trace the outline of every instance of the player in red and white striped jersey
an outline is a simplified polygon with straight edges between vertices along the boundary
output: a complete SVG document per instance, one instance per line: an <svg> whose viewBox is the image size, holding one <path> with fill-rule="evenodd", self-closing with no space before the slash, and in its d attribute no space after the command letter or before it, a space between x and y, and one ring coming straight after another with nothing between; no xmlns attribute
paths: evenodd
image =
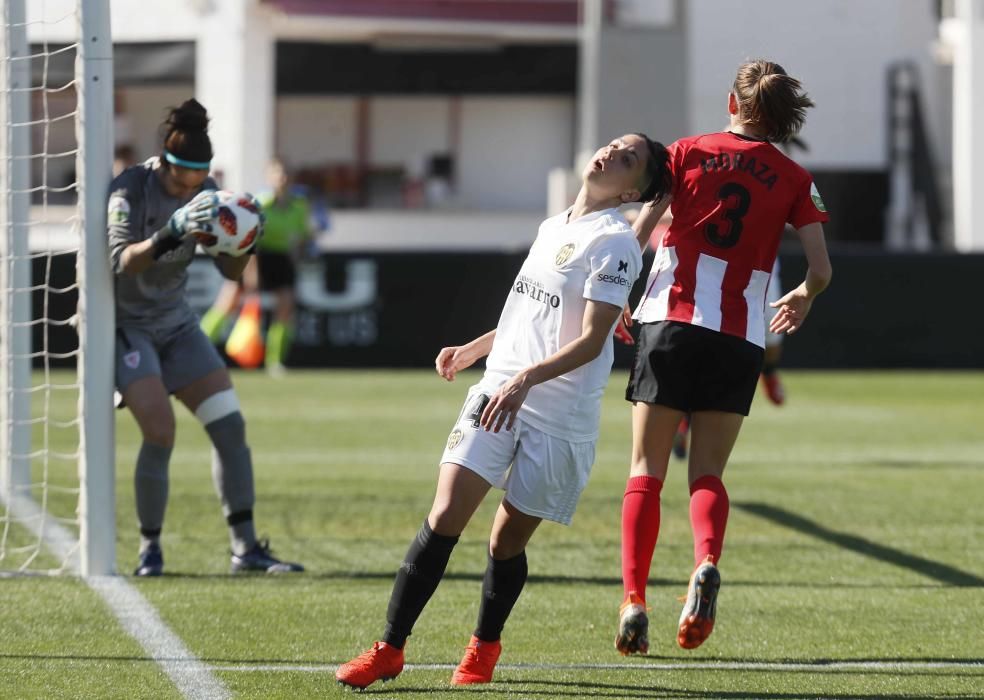
<svg viewBox="0 0 984 700"><path fill-rule="evenodd" d="M804 282L771 305L777 309L768 329L776 333L793 333L802 325L816 296L826 287L832 275L821 226L829 217L810 175L772 144L787 142L803 125L806 108L814 106L799 83L774 62L751 61L740 66L727 102L731 125L726 131L681 139L669 147L674 183L670 205L674 219L659 241L645 293L633 316L642 326L626 398L633 402L633 451L622 515L622 572L625 595L615 647L624 654L648 651L645 588L659 528L659 498L678 424L690 413L692 437L689 459L690 515L694 536L695 565L678 629L677 641L684 649L699 646L713 630L720 576L718 569L728 511L728 498L721 477L753 397L762 365L766 326L766 292L783 229L787 222L795 228L805 249L809 268ZM634 225L641 245L645 246L668 203L646 204Z"/></svg>

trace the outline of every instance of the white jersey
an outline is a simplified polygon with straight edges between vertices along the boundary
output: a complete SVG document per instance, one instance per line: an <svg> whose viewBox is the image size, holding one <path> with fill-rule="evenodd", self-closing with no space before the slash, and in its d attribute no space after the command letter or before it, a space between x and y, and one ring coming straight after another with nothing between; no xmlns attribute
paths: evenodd
<svg viewBox="0 0 984 700"><path fill-rule="evenodd" d="M501 315L482 386L489 393L518 372L549 357L581 335L584 311L588 300L604 302L623 309L642 266L641 252L633 230L617 209L605 209L567 223L568 211L544 221L508 296ZM608 340L599 356L568 373L533 387L518 414L523 420L547 434L573 441L589 441L597 438L601 399L610 374L614 353L612 341Z"/></svg>

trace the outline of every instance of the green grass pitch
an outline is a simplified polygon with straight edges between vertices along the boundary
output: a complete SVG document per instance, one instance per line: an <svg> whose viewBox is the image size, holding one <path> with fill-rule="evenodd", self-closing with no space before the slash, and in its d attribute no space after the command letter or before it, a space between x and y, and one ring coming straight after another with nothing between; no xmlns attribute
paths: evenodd
<svg viewBox="0 0 984 700"><path fill-rule="evenodd" d="M612 648L619 597L619 517L629 449L629 408L621 398L626 376L616 372L606 395L596 464L571 528L544 523L528 550L531 578L504 632L501 667L492 686L452 690L447 682L475 624L488 531L498 494L493 491L460 540L445 578L407 645L408 670L394 682L370 688L365 695L383 698L575 698L984 698L984 373L863 372L841 373L785 372L789 404L777 409L758 397L726 473L732 508L721 569L723 580L716 631L700 649L685 653L673 641L680 603L692 563L685 466L674 461L663 494L662 528L651 575L651 656L623 659ZM180 406L164 544L167 576L133 583L186 645L239 698L344 697L333 678L333 667L365 649L381 632L394 571L431 503L439 455L474 372L449 385L426 371L297 371L277 381L258 373L235 373L257 471L257 526L283 558L301 560L309 572L289 578L228 576L228 539L210 475L208 443L202 429ZM72 577L0 577L0 698L180 698L163 671L121 628L98 596ZM130 572L138 549L131 478L139 437L129 414L117 414L118 566ZM72 414L75 396L63 391L50 402L52 414ZM73 510L72 495L49 493L52 509ZM67 479L71 468L51 462L49 479ZM9 543L25 538L12 530Z"/></svg>

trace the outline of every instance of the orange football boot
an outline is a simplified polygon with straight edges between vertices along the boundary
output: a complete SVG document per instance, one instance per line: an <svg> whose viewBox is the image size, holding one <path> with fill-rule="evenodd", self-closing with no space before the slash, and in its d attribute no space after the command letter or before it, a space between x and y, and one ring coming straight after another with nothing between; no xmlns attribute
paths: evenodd
<svg viewBox="0 0 984 700"><path fill-rule="evenodd" d="M394 679L402 672L404 665L404 654L403 650L382 642L376 641L372 648L338 668L335 675L337 681L347 686L362 690L378 680L386 681Z"/></svg>
<svg viewBox="0 0 984 700"><path fill-rule="evenodd" d="M464 657L454 672L451 681L452 685L461 685L482 684L491 682L495 666L501 653L501 641L486 642L473 635L469 644L466 648Z"/></svg>

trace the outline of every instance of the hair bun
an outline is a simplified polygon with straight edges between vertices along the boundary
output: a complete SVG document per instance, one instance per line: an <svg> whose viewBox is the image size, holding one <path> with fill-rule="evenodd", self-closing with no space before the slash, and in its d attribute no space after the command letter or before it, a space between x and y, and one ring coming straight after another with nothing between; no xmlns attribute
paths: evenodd
<svg viewBox="0 0 984 700"><path fill-rule="evenodd" d="M172 108L166 123L174 130L187 131L206 131L209 119L205 108L196 100L192 98L186 101L176 108Z"/></svg>

